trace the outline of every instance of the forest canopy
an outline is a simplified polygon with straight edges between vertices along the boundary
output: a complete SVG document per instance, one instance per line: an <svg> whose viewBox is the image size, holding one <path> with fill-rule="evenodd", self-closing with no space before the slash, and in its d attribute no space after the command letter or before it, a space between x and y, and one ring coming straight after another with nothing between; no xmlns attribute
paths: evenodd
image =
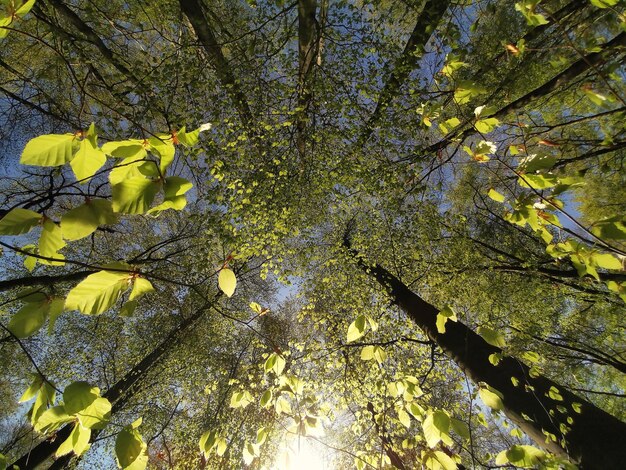
<svg viewBox="0 0 626 470"><path fill-rule="evenodd" d="M471 468L616 469L626 466L626 169L626 8L620 0L135 0L1 0L0 15L0 468L249 469L467 469Z"/></svg>

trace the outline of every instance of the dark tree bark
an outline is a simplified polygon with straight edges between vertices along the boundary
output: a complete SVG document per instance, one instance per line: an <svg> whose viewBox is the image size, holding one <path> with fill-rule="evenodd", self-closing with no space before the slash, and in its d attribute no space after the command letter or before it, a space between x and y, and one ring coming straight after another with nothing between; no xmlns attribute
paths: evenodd
<svg viewBox="0 0 626 470"><path fill-rule="evenodd" d="M421 298L387 270L377 265L370 266L364 263L358 252L350 247L350 241L345 237L344 244L363 270L378 281L387 291L393 300L424 333L433 341L477 384L485 383L502 394L503 410L506 415L541 447L561 456L568 456L584 468L601 470L619 468L626 462L626 447L622 444L626 431L626 424L582 398L568 391L562 386L545 377L531 374L529 367L514 357L507 357L501 349L490 344L463 323L448 321L445 325L445 333L439 333L436 326L438 309ZM503 354L502 359L496 367L488 360L491 354ZM553 398L549 396L551 390L557 392L563 399ZM555 435L557 441L547 440L545 432ZM567 423L567 417L572 417L573 423ZM518 383L514 385L512 378L516 379ZM566 433L562 425L569 428Z"/></svg>
<svg viewBox="0 0 626 470"><path fill-rule="evenodd" d="M411 73L418 65L425 47L437 27L441 21L450 3L450 0L427 0L419 16L401 55L395 61L387 63L382 72L385 77L384 86L379 96L376 107L361 134L357 148L367 141L372 132L378 125L385 111L399 91L402 85Z"/></svg>
<svg viewBox="0 0 626 470"><path fill-rule="evenodd" d="M318 51L320 37L316 18L317 0L298 0L298 30L299 52L299 65L297 89L299 111L297 115L296 125L297 137L297 145L298 151L302 158L305 153L305 146L306 142L305 135L307 112L312 98L311 87L311 78Z"/></svg>

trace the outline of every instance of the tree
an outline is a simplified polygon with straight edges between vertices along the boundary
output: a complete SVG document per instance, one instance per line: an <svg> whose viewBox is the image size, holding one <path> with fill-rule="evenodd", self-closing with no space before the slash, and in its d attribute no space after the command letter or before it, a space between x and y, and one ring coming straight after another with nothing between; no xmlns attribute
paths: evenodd
<svg viewBox="0 0 626 470"><path fill-rule="evenodd" d="M61 469L83 459L95 466L94 446L123 468L262 467L278 460L282 436L300 436L332 448L337 468L455 468L487 466L610 468L620 466L626 362L622 319L626 285L622 200L625 98L623 85L624 11L616 1L490 1L469 5L425 0L417 2L299 0L295 2L84 2L10 0L0 21L5 174L0 219L3 253L1 352L11 365L2 373L12 385L0 389L10 405L3 412L7 430L2 452L23 469L41 463ZM34 400L25 425L15 404L21 395L24 402Z"/></svg>

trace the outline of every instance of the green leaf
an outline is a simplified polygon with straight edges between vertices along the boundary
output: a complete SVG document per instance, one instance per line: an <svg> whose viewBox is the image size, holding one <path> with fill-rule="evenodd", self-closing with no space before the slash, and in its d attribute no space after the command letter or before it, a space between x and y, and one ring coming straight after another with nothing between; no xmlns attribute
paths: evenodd
<svg viewBox="0 0 626 470"><path fill-rule="evenodd" d="M429 447L433 448L441 441L451 446L452 441L449 435L450 421L448 414L443 411L435 411L428 414L422 424L424 434L427 443Z"/></svg>
<svg viewBox="0 0 626 470"><path fill-rule="evenodd" d="M78 412L76 416L83 427L93 429L102 429L108 423L112 406L108 399L98 396L92 403L82 410Z"/></svg>
<svg viewBox="0 0 626 470"><path fill-rule="evenodd" d="M40 255L51 258L61 258L58 253L59 250L66 246L66 244L63 239L61 228L50 219L45 219L43 225L43 229L39 239L38 250Z"/></svg>
<svg viewBox="0 0 626 470"><path fill-rule="evenodd" d="M275 409L276 413L280 415L280 414L284 413L289 415L292 414L292 410L291 406L289 402L285 397L279 396L276 401L275 404Z"/></svg>
<svg viewBox="0 0 626 470"><path fill-rule="evenodd" d="M387 358L387 354L382 346L375 346L374 349L374 359L380 364L382 364Z"/></svg>
<svg viewBox="0 0 626 470"><path fill-rule="evenodd" d="M28 142L20 158L20 163L27 165L50 167L60 166L72 160L73 145L75 140L75 134L65 134L61 135L52 134L36 137Z"/></svg>
<svg viewBox="0 0 626 470"><path fill-rule="evenodd" d="M601 253L595 252L591 255L591 259L594 264L601 268L613 270L622 270L622 261L613 255L608 253Z"/></svg>
<svg viewBox="0 0 626 470"><path fill-rule="evenodd" d="M617 217L608 218L595 223L591 229L592 233L602 239L626 240L626 220L619 216Z"/></svg>
<svg viewBox="0 0 626 470"><path fill-rule="evenodd" d="M73 159L71 160L70 165L78 181L79 181L83 184L87 183L92 176L106 163L106 158L105 154L91 139L85 138L80 142L80 146Z"/></svg>
<svg viewBox="0 0 626 470"><path fill-rule="evenodd" d="M488 343L494 346L501 348L506 346L506 342L504 336L500 333L490 328L486 327L479 327L477 331L480 336Z"/></svg>
<svg viewBox="0 0 626 470"><path fill-rule="evenodd" d="M460 420L455 418L451 418L451 426L454 431L461 437L465 439L469 439L470 438L470 434L468 425L464 422Z"/></svg>
<svg viewBox="0 0 626 470"><path fill-rule="evenodd" d="M456 84L456 88L454 92L454 100L459 104L464 104L469 102L473 98L485 92L484 88L470 81L464 80L458 80Z"/></svg>
<svg viewBox="0 0 626 470"><path fill-rule="evenodd" d="M15 14L16 16L20 17L20 18L25 16L26 14L30 12L30 11L34 5L36 0L26 0L20 7L16 9ZM603 0L606 1L610 1L608 0Z"/></svg>
<svg viewBox="0 0 626 470"><path fill-rule="evenodd" d="M218 278L218 286L228 297L232 297L235 291L237 280L234 273L230 268L224 268L220 270Z"/></svg>
<svg viewBox="0 0 626 470"><path fill-rule="evenodd" d="M410 428L411 424L410 416L409 415L405 410L401 408L399 409L398 410L398 418L401 424L408 429Z"/></svg>
<svg viewBox="0 0 626 470"><path fill-rule="evenodd" d="M542 14L535 13L535 9L537 5L542 0L526 0L526 1L515 4L515 9L521 13L526 19L528 25L534 27L550 23Z"/></svg>
<svg viewBox="0 0 626 470"><path fill-rule="evenodd" d="M518 180L518 184L523 187L527 188L540 189L546 189L554 186L558 184L558 179L556 175L548 174L523 174Z"/></svg>
<svg viewBox="0 0 626 470"><path fill-rule="evenodd" d="M360 338L365 334L366 324L366 317L363 315L359 315L357 319L350 324L347 333L347 342L351 342L355 341Z"/></svg>
<svg viewBox="0 0 626 470"><path fill-rule="evenodd" d="M475 122L474 126L478 132L485 134L492 132L498 125L500 121L496 118L483 118L485 119L480 119Z"/></svg>
<svg viewBox="0 0 626 470"><path fill-rule="evenodd" d="M114 142L109 142L104 144L101 149L105 154L115 158L130 159L134 158L143 159L147 156L147 152L145 148L143 140L136 139L127 140Z"/></svg>
<svg viewBox="0 0 626 470"><path fill-rule="evenodd" d="M151 151L156 154L160 158L160 162L159 167L162 172L170 165L174 158L175 154L175 148L171 136L167 135L166 137L164 134L163 139L155 138L150 138L149 141L151 147Z"/></svg>
<svg viewBox="0 0 626 470"><path fill-rule="evenodd" d="M38 420L48 407L50 405L54 402L54 398L56 394L55 390L49 382L44 382L40 388L30 413L30 423L34 426Z"/></svg>
<svg viewBox="0 0 626 470"><path fill-rule="evenodd" d="M260 405L265 408L269 406L273 396L272 391L269 389L262 394L260 401Z"/></svg>
<svg viewBox="0 0 626 470"><path fill-rule="evenodd" d="M162 212L169 209L180 210L184 209L187 204L187 200L185 196L176 196L170 199L166 199L161 203L147 211L147 214L157 216Z"/></svg>
<svg viewBox="0 0 626 470"><path fill-rule="evenodd" d="M258 451L254 445L246 441L243 447L242 451L243 455L243 459L246 465L250 465L254 459Z"/></svg>
<svg viewBox="0 0 626 470"><path fill-rule="evenodd" d="M265 372L273 371L277 376L281 375L285 367L286 362L284 358L280 354L276 353L272 353L265 362L264 366Z"/></svg>
<svg viewBox="0 0 626 470"><path fill-rule="evenodd" d="M27 303L16 313L11 318L7 327L17 338L25 338L31 336L39 331L42 327L47 317L50 305L48 301L45 300L39 303Z"/></svg>
<svg viewBox="0 0 626 470"><path fill-rule="evenodd" d="M89 440L91 436L91 429L83 428L78 422L74 427L69 437L58 448L55 454L56 458L73 452L80 457L89 447Z"/></svg>
<svg viewBox="0 0 626 470"><path fill-rule="evenodd" d="M131 426L126 426L117 436L115 444L115 451L118 464L122 469L133 470L144 470L147 466L148 460L147 447L138 431Z"/></svg>
<svg viewBox="0 0 626 470"><path fill-rule="evenodd" d="M619 0L590 0L591 3L595 6L602 9L611 7L617 5L617 4Z"/></svg>
<svg viewBox="0 0 626 470"><path fill-rule="evenodd" d="M57 429L62 425L73 421L75 418L67 413L63 405L59 405L50 408L43 412L37 421L34 426L35 431L45 434L49 434Z"/></svg>
<svg viewBox="0 0 626 470"><path fill-rule="evenodd" d="M130 272L104 270L97 273L92 274L70 291L66 299L66 309L71 310L78 310L82 313L92 315L103 313L112 306L129 286L132 275ZM126 269L130 270L129 266L120 263L113 266L122 269Z"/></svg>
<svg viewBox="0 0 626 470"><path fill-rule="evenodd" d="M176 196L182 196L192 188L193 184L189 181L183 178L175 176L165 178L164 188L165 198L170 199Z"/></svg>
<svg viewBox="0 0 626 470"><path fill-rule="evenodd" d="M544 170L549 170L555 165L557 161L556 157L548 154L540 153L541 154L531 155L521 160L517 170L522 171L529 173L532 173Z"/></svg>
<svg viewBox="0 0 626 470"><path fill-rule="evenodd" d="M505 198L505 196L498 192L494 189L490 188L488 193L488 197L497 202L504 202Z"/></svg>
<svg viewBox="0 0 626 470"><path fill-rule="evenodd" d="M133 287L128 300L132 301L139 298L144 295L148 293L154 292L154 288L150 281L144 278L140 277L136 277L134 281Z"/></svg>
<svg viewBox="0 0 626 470"><path fill-rule="evenodd" d="M142 178L143 176L139 168L145 163L146 153L126 158L113 167L109 174L109 181L112 187L130 178L138 177Z"/></svg>
<svg viewBox="0 0 626 470"><path fill-rule="evenodd" d="M77 240L85 237L91 234L101 225L116 224L118 217L113 211L111 202L107 200L96 199L87 201L86 203L71 210L64 214L61 219L61 226L63 237L67 240Z"/></svg>
<svg viewBox="0 0 626 470"><path fill-rule="evenodd" d="M89 407L100 395L100 391L98 387L93 387L88 383L83 381L79 381L71 384L66 387L63 393L63 398L65 410L68 414L73 415Z"/></svg>
<svg viewBox="0 0 626 470"><path fill-rule="evenodd" d="M485 384L483 384L479 390L479 395L482 401L488 406L494 410L498 411L503 409L504 405L502 401L503 397L500 392Z"/></svg>
<svg viewBox="0 0 626 470"><path fill-rule="evenodd" d="M368 361L373 359L374 357L374 346L369 345L362 348L360 356L361 360Z"/></svg>
<svg viewBox="0 0 626 470"><path fill-rule="evenodd" d="M20 208L13 209L0 220L0 235L18 235L29 232L31 229L39 224L43 216L33 211Z"/></svg>
<svg viewBox="0 0 626 470"><path fill-rule="evenodd" d="M124 303L124 304L120 310L119 315L123 317L131 317L134 313L136 309L138 302L134 300L130 301L128 301Z"/></svg>
<svg viewBox="0 0 626 470"><path fill-rule="evenodd" d="M445 323L449 320L457 322L457 318L456 314L450 306L446 306L443 310L438 313L436 323L438 333L443 334L445 333Z"/></svg>
<svg viewBox="0 0 626 470"><path fill-rule="evenodd" d="M18 402L21 403L28 401L35 397L39 391L43 383L43 378L38 374L34 374L34 379L30 386L24 393L21 397Z"/></svg>
<svg viewBox="0 0 626 470"><path fill-rule="evenodd" d="M208 457L210 453L216 445L217 437L217 432L211 430L205 432L201 437L199 441L199 446L202 453L207 457Z"/></svg>
<svg viewBox="0 0 626 470"><path fill-rule="evenodd" d="M532 446L526 445L514 445L508 450L500 452L496 458L496 465L505 465L509 463L520 468L534 468L539 465L546 455L545 452Z"/></svg>
<svg viewBox="0 0 626 470"><path fill-rule="evenodd" d="M52 334L57 318L63 313L65 305L65 299L61 297L53 298L50 302L48 316L49 314L48 335Z"/></svg>
<svg viewBox="0 0 626 470"><path fill-rule="evenodd" d="M131 177L112 186L113 211L129 214L143 214L148 210L160 188L160 181L155 181L141 177Z"/></svg>

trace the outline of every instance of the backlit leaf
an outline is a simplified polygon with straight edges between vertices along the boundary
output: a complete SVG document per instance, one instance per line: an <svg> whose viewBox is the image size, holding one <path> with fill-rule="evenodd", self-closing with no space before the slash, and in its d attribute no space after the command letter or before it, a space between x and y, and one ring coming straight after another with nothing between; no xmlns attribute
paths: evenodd
<svg viewBox="0 0 626 470"><path fill-rule="evenodd" d="M69 310L78 310L82 313L91 315L103 313L113 305L130 285L131 273L122 271L110 271L104 270L89 276L70 291L66 299L66 308ZM120 264L113 265L119 269L130 269L128 266L120 263Z"/></svg>
<svg viewBox="0 0 626 470"><path fill-rule="evenodd" d="M27 165L50 167L60 166L72 160L73 144L76 137L72 134L65 134L61 135L53 134L48 135L43 135L30 140L27 144L20 158L20 163Z"/></svg>
<svg viewBox="0 0 626 470"><path fill-rule="evenodd" d="M237 282L234 272L228 268L224 268L220 270L218 278L218 285L221 290L229 297L230 297L234 294Z"/></svg>
<svg viewBox="0 0 626 470"><path fill-rule="evenodd" d="M0 235L18 235L29 232L31 229L39 224L43 216L31 210L19 208L15 208L6 214L0 221Z"/></svg>

